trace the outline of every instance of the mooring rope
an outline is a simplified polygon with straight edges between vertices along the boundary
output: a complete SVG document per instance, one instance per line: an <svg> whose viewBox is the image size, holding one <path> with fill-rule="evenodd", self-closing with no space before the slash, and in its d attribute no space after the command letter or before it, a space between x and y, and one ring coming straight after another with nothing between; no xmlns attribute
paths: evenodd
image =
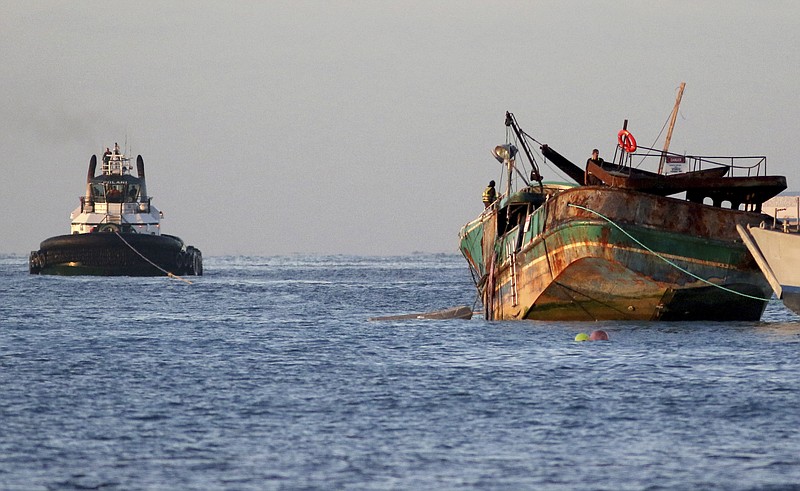
<svg viewBox="0 0 800 491"><path fill-rule="evenodd" d="M723 286L715 284L686 270L645 245L609 218L598 212L589 208L571 203L567 206L575 207L587 211L596 215L605 220L616 228L640 246L668 264L691 277L709 285L720 289L727 292L747 298L762 301L768 301L771 299L753 296L733 290Z"/></svg>
<svg viewBox="0 0 800 491"><path fill-rule="evenodd" d="M147 262L153 266L166 274L166 276L183 281L189 284L192 284L192 282L179 276L167 271L156 264L142 254L123 238L119 232L115 231L114 233L133 251L143 259Z"/></svg>

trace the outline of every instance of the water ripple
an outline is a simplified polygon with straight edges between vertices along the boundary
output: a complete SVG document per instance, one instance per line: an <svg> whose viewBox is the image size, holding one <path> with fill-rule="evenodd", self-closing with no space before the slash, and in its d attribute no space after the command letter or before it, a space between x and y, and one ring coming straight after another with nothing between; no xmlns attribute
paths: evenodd
<svg viewBox="0 0 800 491"><path fill-rule="evenodd" d="M758 323L545 323L466 321L365 321L368 317L473 304L475 292L462 258L445 254L388 258L329 256L207 258L207 275L189 285L160 278L68 278L28 276L23 257L0 257L0 489L555 489L663 490L692 489L761 490L796 489L800 478L800 444L796 439L800 401L797 347L800 337L798 318L774 300ZM576 332L607 329L611 342L574 343Z"/></svg>

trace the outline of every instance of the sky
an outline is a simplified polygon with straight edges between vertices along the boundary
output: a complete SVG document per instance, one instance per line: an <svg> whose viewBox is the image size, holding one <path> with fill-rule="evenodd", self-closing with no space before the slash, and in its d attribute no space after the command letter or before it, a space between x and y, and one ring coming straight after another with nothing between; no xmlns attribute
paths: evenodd
<svg viewBox="0 0 800 491"><path fill-rule="evenodd" d="M797 1L479 1L136 1L0 1L0 206L0 252L27 254L48 237L69 233L69 216L84 191L89 158L116 142L145 159L148 192L165 215L161 230L203 250L203 256L317 254L392 255L457 252L459 229L480 213L483 187L503 172L490 150L506 141L505 111L510 110L526 132L581 165L594 147L608 160L624 119L640 145L663 147L662 129L674 106L678 85L687 82L669 149L699 155L767 155L768 174L787 175L790 192L800 190L794 147L800 127L800 7ZM544 180L564 180L544 166Z"/></svg>

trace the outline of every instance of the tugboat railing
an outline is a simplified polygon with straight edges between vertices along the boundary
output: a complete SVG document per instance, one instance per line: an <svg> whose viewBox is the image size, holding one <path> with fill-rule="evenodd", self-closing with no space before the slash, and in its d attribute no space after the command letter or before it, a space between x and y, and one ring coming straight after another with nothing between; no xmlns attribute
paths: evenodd
<svg viewBox="0 0 800 491"><path fill-rule="evenodd" d="M132 167L128 163L131 159L120 154L113 154L104 157L101 169L102 174L107 175L121 175L128 174Z"/></svg>
<svg viewBox="0 0 800 491"><path fill-rule="evenodd" d="M130 213L151 213L151 197L146 198L145 200L120 203L109 203L104 198L89 200L87 200L85 196L79 196L81 213L106 213L107 205L112 204L116 204L123 205L123 210L131 209ZM89 209L90 202L93 209Z"/></svg>

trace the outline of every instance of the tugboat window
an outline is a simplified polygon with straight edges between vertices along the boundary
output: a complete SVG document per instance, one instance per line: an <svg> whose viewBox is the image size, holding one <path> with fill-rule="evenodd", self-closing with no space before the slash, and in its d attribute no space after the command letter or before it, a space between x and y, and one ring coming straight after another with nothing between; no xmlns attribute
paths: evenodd
<svg viewBox="0 0 800 491"><path fill-rule="evenodd" d="M135 184L129 184L128 188L128 192L126 196L126 202L136 202L138 198L140 186Z"/></svg>
<svg viewBox="0 0 800 491"><path fill-rule="evenodd" d="M112 203L120 203L124 201L126 185L122 184L107 184L106 187L106 193L105 193L107 202Z"/></svg>
<svg viewBox="0 0 800 491"><path fill-rule="evenodd" d="M104 188L103 184L97 183L91 185L91 189L92 193L92 197L95 202L105 202L105 195Z"/></svg>

